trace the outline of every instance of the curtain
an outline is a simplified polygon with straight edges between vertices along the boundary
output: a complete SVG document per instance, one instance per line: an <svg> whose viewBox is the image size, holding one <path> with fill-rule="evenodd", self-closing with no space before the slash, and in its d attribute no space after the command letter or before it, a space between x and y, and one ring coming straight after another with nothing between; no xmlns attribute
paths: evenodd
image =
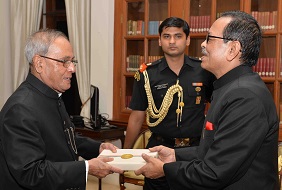
<svg viewBox="0 0 282 190"><path fill-rule="evenodd" d="M82 109L80 115L90 119L90 49L91 43L90 45L91 40L90 31L90 6L91 0L65 0L67 20L69 38L74 50L74 54L79 62L76 69L76 75L78 84L78 88L80 97L82 104Z"/></svg>
<svg viewBox="0 0 282 190"><path fill-rule="evenodd" d="M0 107L2 107L7 99L26 77L29 69L29 66L26 60L24 53L24 49L26 40L29 35L35 31L39 29L41 16L42 12L43 0L11 0L7 1L1 1L0 7L1 22L2 28L0 33L1 37L2 51L0 51L1 63L1 69L0 73L2 81L0 95Z"/></svg>
<svg viewBox="0 0 282 190"><path fill-rule="evenodd" d="M13 91L13 83L11 75L12 71L11 68L11 49L9 40L10 38L10 27L8 27L8 24L11 23L11 19L9 15L10 13L9 9L10 5L10 1L0 1L0 25L3 26L7 26L5 27L1 27L0 34L0 46L1 50L0 53L0 81L1 79L0 88L0 109L3 107L4 103L9 96L10 96Z"/></svg>

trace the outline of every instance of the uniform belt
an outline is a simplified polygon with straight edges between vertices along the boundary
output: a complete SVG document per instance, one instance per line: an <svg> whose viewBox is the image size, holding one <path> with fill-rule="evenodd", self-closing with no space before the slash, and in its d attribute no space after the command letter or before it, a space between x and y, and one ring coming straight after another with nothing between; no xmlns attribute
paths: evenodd
<svg viewBox="0 0 282 190"><path fill-rule="evenodd" d="M156 139L155 140L163 142L175 147L183 147L192 146L196 145L193 143L198 143L200 139L200 137L194 138L195 137L189 138L173 138L163 137L159 135L156 133L152 133L152 138Z"/></svg>

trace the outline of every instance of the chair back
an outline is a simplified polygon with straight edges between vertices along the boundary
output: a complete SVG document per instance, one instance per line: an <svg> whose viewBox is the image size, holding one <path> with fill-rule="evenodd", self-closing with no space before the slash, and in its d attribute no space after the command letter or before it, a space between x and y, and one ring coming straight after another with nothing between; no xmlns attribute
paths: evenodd
<svg viewBox="0 0 282 190"><path fill-rule="evenodd" d="M144 176L142 175L136 176L134 172L135 171L126 171L122 174L120 174L120 180L119 178L120 186L120 190L125 190L126 188L124 184L124 183L128 183L140 186L143 186L144 184ZM133 146L133 149L145 149L147 145L149 139L151 135L151 131L148 129L146 129L141 132L137 138Z"/></svg>

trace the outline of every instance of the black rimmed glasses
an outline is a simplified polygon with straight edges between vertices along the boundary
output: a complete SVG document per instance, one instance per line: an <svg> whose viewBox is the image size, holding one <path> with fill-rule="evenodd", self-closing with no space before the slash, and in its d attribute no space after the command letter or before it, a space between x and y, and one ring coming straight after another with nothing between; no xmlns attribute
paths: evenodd
<svg viewBox="0 0 282 190"><path fill-rule="evenodd" d="M216 36L211 35L207 34L206 39L207 44L208 43L210 38L214 38L227 40L230 41L235 41L233 39L227 38Z"/></svg>
<svg viewBox="0 0 282 190"><path fill-rule="evenodd" d="M76 66L78 62L77 60L65 60L57 59L41 55L38 55L41 57L55 61L62 63L64 64L62 65L66 68L68 68L69 67L71 63L73 63L75 67L76 67Z"/></svg>

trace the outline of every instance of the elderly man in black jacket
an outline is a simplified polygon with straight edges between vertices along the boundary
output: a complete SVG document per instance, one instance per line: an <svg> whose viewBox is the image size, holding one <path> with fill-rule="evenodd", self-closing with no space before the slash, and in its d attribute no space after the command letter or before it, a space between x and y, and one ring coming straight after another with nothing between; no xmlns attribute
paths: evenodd
<svg viewBox="0 0 282 190"><path fill-rule="evenodd" d="M74 57L72 47L66 36L61 32L47 29L36 32L28 39L25 49L25 53L30 65L30 72L25 80L7 101L2 110L0 116L0 190L9 190L32 189L36 190L75 189L86 189L87 173L101 178L114 172L122 173L122 171L106 163L113 159L107 158L96 158L103 149L109 149L115 152L117 147L109 143L102 143L86 138L77 136L74 131L74 126L71 122L66 110L61 96L63 92L70 88L72 75L75 71L77 62ZM77 161L79 155L86 159L85 161Z"/></svg>

